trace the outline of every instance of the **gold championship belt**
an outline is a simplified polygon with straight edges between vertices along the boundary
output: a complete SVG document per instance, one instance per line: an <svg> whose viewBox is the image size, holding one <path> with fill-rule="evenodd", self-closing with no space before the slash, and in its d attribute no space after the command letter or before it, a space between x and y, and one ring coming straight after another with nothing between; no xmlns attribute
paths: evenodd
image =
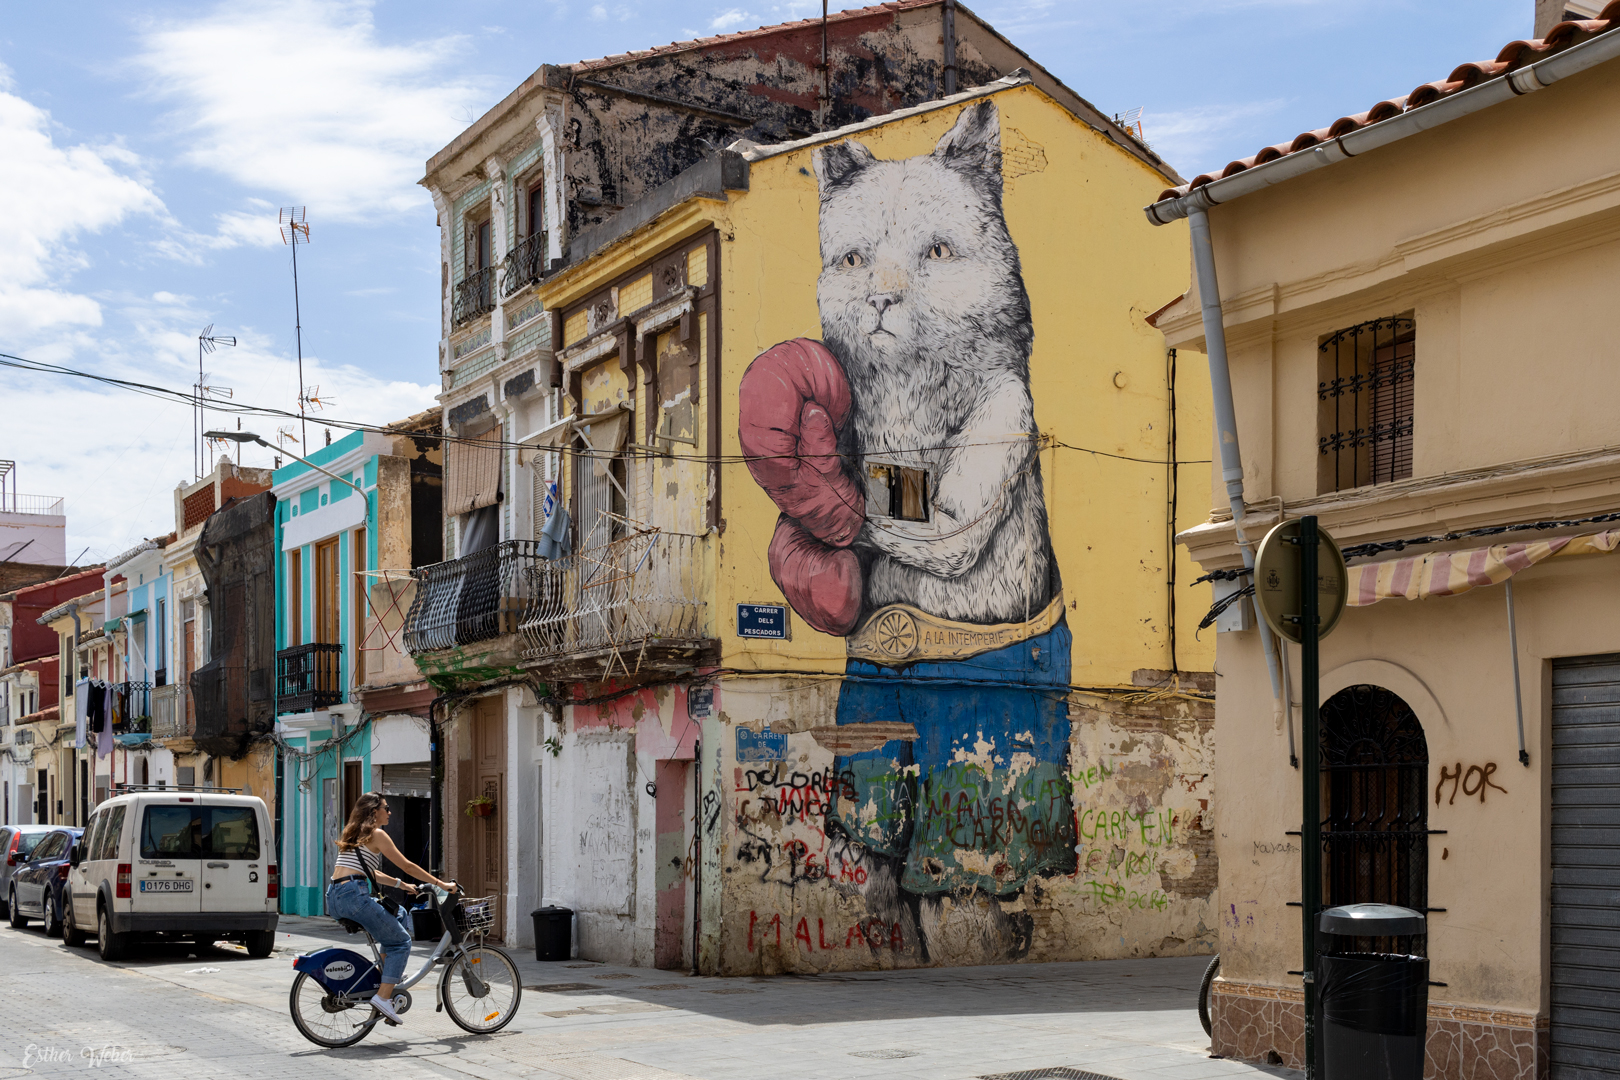
<svg viewBox="0 0 1620 1080"><path fill-rule="evenodd" d="M1063 598L1061 592L1037 617L1022 622L994 624L965 623L943 619L906 604L889 604L875 611L846 639L848 656L885 666L896 667L913 662L962 660L1039 636L1051 630L1063 614Z"/></svg>

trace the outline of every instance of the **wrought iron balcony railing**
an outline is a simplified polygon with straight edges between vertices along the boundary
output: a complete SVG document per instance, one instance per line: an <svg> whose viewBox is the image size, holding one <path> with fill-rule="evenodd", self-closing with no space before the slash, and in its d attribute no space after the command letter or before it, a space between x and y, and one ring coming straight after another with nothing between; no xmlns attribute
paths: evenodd
<svg viewBox="0 0 1620 1080"><path fill-rule="evenodd" d="M490 267L472 273L454 286L452 309L452 326L458 326L494 309L494 296L495 268Z"/></svg>
<svg viewBox="0 0 1620 1080"><path fill-rule="evenodd" d="M151 693L151 734L156 738L178 737L185 734L185 701L180 684L157 686Z"/></svg>
<svg viewBox="0 0 1620 1080"><path fill-rule="evenodd" d="M406 622L405 647L412 653L434 651L496 638L504 634L515 633L526 602L528 580L523 568L539 560L534 542L509 540L468 556L423 567L412 572L419 582Z"/></svg>
<svg viewBox="0 0 1620 1080"><path fill-rule="evenodd" d="M541 558L533 541L508 541L476 554L413 571L419 583L406 626L405 643L416 654L520 634L523 657L544 662L614 650L632 660L654 645L694 646L711 639L705 594L706 536L646 531L555 560Z"/></svg>
<svg viewBox="0 0 1620 1080"><path fill-rule="evenodd" d="M120 719L114 726L115 734L150 732L152 684L144 681L127 681L113 684L112 688L116 703L117 714Z"/></svg>
<svg viewBox="0 0 1620 1080"><path fill-rule="evenodd" d="M548 234L544 230L525 238L517 244L504 260L505 271L502 284L501 293L503 299L511 296L525 287L540 280L546 266L546 256L548 249Z"/></svg>
<svg viewBox="0 0 1620 1080"><path fill-rule="evenodd" d="M633 666L635 657L651 644L695 643L713 635L707 625L704 581L706 536L646 531L601 546L583 549L560 560L540 560L530 568L529 604L521 625L527 658L539 659L616 650Z"/></svg>
<svg viewBox="0 0 1620 1080"><path fill-rule="evenodd" d="M316 642L304 644L281 650L276 654L277 674L277 711L283 713L300 712L326 708L344 701L341 677L342 645Z"/></svg>

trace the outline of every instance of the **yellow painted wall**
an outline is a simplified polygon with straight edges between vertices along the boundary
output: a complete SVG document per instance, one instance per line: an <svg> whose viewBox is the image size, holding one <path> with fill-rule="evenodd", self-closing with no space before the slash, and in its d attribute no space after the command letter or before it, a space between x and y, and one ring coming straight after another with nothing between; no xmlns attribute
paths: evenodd
<svg viewBox="0 0 1620 1080"><path fill-rule="evenodd" d="M1001 112L1005 215L1019 252L1035 325L1031 386L1039 430L1061 444L1158 462L1166 460L1168 412L1164 337L1143 318L1185 290L1189 275L1185 227L1154 228L1130 211L1157 196L1163 179L1033 89L1024 86L994 95ZM1072 679L1078 686L1128 685L1137 668L1169 668L1166 568L1167 468L1052 446L1041 455L1050 524L1074 638ZM722 347L723 455L733 461L742 453L732 412L743 374L757 354L785 339L822 336L815 287L820 268L817 185L809 147L752 163L749 192L734 196L722 221L722 285L725 307ZM727 618L737 602L784 602L769 574L766 553L779 511L739 463L725 467L724 536L718 605ZM843 671L845 643L795 620L790 644L743 640L728 632L722 639L725 666L746 669L812 666ZM1208 378L1202 355L1184 354L1178 365L1179 457L1207 461L1211 444ZM881 160L928 154L956 119L957 110L944 109L883 124L856 136ZM1213 634L1196 641L1192 631L1208 605L1208 589L1179 586L1178 660L1182 670L1213 669ZM1181 468L1182 525L1196 524L1210 500L1208 465ZM1185 584L1198 573L1182 551L1176 577Z"/></svg>

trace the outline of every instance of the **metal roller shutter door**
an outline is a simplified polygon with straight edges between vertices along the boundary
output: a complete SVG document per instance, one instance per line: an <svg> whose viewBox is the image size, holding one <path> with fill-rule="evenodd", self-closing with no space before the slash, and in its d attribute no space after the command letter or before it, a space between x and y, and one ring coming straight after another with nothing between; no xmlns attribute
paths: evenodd
<svg viewBox="0 0 1620 1080"><path fill-rule="evenodd" d="M1556 661L1553 670L1552 793L1552 897L1551 1080L1593 1080L1620 1077L1620 653Z"/></svg>

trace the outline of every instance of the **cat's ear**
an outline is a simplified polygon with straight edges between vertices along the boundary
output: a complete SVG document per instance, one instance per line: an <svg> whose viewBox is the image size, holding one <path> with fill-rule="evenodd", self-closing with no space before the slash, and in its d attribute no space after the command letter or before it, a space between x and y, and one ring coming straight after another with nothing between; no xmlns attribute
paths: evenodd
<svg viewBox="0 0 1620 1080"><path fill-rule="evenodd" d="M824 199L835 189L848 183L861 171L874 163L876 159L869 149L856 140L845 140L837 143L819 148L813 153L813 163L821 195Z"/></svg>
<svg viewBox="0 0 1620 1080"><path fill-rule="evenodd" d="M953 167L980 170L999 181L1001 173L1001 153L999 112L995 103L987 98L969 104L960 112L955 125L941 138L932 155Z"/></svg>

